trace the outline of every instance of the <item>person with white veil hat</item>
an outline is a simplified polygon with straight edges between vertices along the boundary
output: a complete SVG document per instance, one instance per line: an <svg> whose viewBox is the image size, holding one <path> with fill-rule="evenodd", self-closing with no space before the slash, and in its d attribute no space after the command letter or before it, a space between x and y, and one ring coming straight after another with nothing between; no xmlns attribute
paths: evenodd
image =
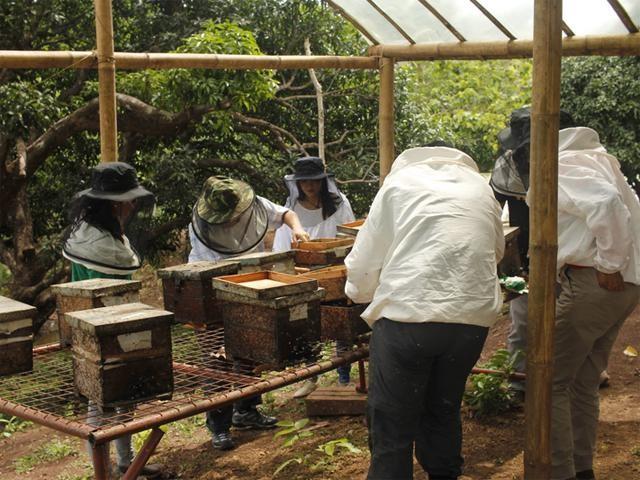
<svg viewBox="0 0 640 480"><path fill-rule="evenodd" d="M345 195L339 191L336 185L334 176L326 172L321 157L304 157L296 160L294 167L294 173L283 177L290 194L284 206L297 214L304 229L312 239L321 238L332 238L336 236L338 225L356 220L351 207ZM290 250L292 241L291 229L284 225L275 232L273 251ZM316 389L317 376L305 381L302 385L294 394L294 398L303 398ZM338 380L341 385L347 385L350 381L350 365L338 367ZM349 344L337 341L336 348L339 353L349 348Z"/></svg>

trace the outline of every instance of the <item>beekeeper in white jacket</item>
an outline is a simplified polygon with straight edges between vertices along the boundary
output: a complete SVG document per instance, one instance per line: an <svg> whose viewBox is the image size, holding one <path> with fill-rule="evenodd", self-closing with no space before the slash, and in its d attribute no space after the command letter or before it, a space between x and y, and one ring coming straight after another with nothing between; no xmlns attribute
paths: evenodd
<svg viewBox="0 0 640 480"><path fill-rule="evenodd" d="M371 460L368 479L412 479L412 453L415 445L416 457L431 479L456 479L462 467L460 407L466 379L481 352L490 326L495 322L501 306L501 295L496 270L504 250L501 210L488 184L479 173L475 162L463 152L443 146L408 149L398 157L373 202L368 218L358 235L352 251L345 261L348 271L346 294L357 303L372 302L362 316L373 328L370 349L370 383L368 407Z"/></svg>

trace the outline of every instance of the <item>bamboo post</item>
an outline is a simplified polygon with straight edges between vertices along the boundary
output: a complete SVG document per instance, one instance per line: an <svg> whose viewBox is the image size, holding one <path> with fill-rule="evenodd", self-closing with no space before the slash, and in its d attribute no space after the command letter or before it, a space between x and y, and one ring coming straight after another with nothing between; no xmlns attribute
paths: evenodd
<svg viewBox="0 0 640 480"><path fill-rule="evenodd" d="M530 212L531 225L530 236L530 279L531 287L529 296L527 350L527 374L525 404L525 424L526 432L524 462L526 480L549 478L551 465L551 384L552 380L557 246L558 135L559 121L562 25L562 0L535 0L534 13L533 87L532 93L530 197L532 204Z"/></svg>
<svg viewBox="0 0 640 480"><path fill-rule="evenodd" d="M101 146L101 162L111 162L117 160L117 120L115 78L115 66L113 33L112 10L111 0L95 0L95 11L99 91L100 142Z"/></svg>
<svg viewBox="0 0 640 480"><path fill-rule="evenodd" d="M389 172L395 156L394 149L394 59L390 58L382 58L380 64L380 82L379 105L379 150L380 172L380 185L382 185L384 179Z"/></svg>

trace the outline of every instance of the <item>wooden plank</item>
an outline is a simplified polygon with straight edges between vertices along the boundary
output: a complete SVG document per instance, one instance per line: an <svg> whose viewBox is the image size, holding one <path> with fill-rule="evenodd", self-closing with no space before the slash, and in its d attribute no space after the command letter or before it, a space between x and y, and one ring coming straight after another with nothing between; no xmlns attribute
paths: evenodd
<svg viewBox="0 0 640 480"><path fill-rule="evenodd" d="M356 236L364 224L365 220L361 219L353 222L350 222L337 226L337 230L338 232L354 236Z"/></svg>
<svg viewBox="0 0 640 480"><path fill-rule="evenodd" d="M323 251L341 247L353 245L355 239L347 238L317 238L319 239L314 239L304 242L292 242L292 248L299 250L312 251Z"/></svg>
<svg viewBox="0 0 640 480"><path fill-rule="evenodd" d="M354 415L362 415L366 412L367 394L358 393L353 387L328 387L326 388L319 388L313 392L305 399L305 403L308 416L331 416Z"/></svg>
<svg viewBox="0 0 640 480"><path fill-rule="evenodd" d="M98 278L87 280L51 285L52 292L57 295L76 297L86 297L91 298L112 295L116 295L125 292L139 291L142 285L140 281L134 280Z"/></svg>
<svg viewBox="0 0 640 480"><path fill-rule="evenodd" d="M184 280L192 280L209 279L217 276L234 274L238 272L239 266L239 262L223 262L201 261L164 268L157 271L158 276L163 279L170 278Z"/></svg>

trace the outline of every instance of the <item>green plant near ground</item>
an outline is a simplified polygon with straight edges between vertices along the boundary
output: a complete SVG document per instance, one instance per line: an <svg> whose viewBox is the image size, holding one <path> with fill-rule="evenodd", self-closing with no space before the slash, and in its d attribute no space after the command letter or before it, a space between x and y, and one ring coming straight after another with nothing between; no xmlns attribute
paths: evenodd
<svg viewBox="0 0 640 480"><path fill-rule="evenodd" d="M205 420L204 415L197 415L172 423L169 428L183 436L191 437L196 432L200 430L205 427Z"/></svg>
<svg viewBox="0 0 640 480"><path fill-rule="evenodd" d="M32 422L27 421L14 416L9 416L0 413L0 433L2 437L7 438L14 434L23 430L32 425Z"/></svg>
<svg viewBox="0 0 640 480"><path fill-rule="evenodd" d="M336 439L318 445L312 453L299 454L287 460L280 464L273 474L274 478L281 472L291 464L306 465L311 472L322 470L330 466L333 459L337 456L339 451L344 452L346 451L352 454L361 454L362 450L354 445L345 437Z"/></svg>
<svg viewBox="0 0 640 480"><path fill-rule="evenodd" d="M471 375L469 379L470 387L464 394L464 401L479 415L494 415L508 410L513 407L515 400L514 393L509 387L509 375L515 372L515 365L522 354L520 351L513 355L504 349L500 349L495 352L489 361L482 365L481 368L496 370L501 374L479 374Z"/></svg>
<svg viewBox="0 0 640 480"><path fill-rule="evenodd" d="M299 440L313 436L313 431L303 430L309 422L308 418L295 421L281 421L276 424L277 426L282 428L274 434L274 439L281 438L283 442L281 447L291 447Z"/></svg>
<svg viewBox="0 0 640 480"><path fill-rule="evenodd" d="M63 440L59 438L55 439L40 446L31 454L20 457L14 461L14 468L17 474L27 473L32 470L38 465L44 463L57 461L68 456L74 456L78 454L77 450L70 440Z"/></svg>
<svg viewBox="0 0 640 480"><path fill-rule="evenodd" d="M145 442L151 433L151 429L134 434L132 437L132 445L135 452L137 452L141 450ZM168 425L163 425L159 427L165 434L168 430Z"/></svg>

